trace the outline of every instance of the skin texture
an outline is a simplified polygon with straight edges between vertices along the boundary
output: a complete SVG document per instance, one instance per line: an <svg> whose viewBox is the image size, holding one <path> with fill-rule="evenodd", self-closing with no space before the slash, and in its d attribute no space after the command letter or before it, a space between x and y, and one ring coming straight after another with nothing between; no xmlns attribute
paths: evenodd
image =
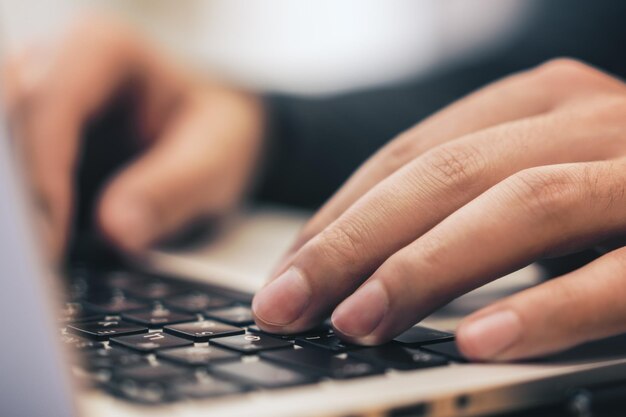
<svg viewBox="0 0 626 417"><path fill-rule="evenodd" d="M259 327L276 332L298 332L311 327L330 314L337 333L348 341L371 345L389 340L457 296L541 258L566 254L611 241L615 249L583 268L503 300L467 317L458 327L457 338L461 351L472 360L503 361L532 357L556 351L587 341L626 331L626 252L620 245L626 229L626 117L626 84L576 60L558 59L491 84L448 107L404 133L371 157L308 223L265 287L255 296L253 307Z"/></svg>
<svg viewBox="0 0 626 417"><path fill-rule="evenodd" d="M4 69L4 101L17 145L21 148L37 205L42 215L42 224L53 260L60 257L67 241L69 225L74 206L74 180L82 131L90 120L107 111L118 94L129 93L135 98L133 113L138 132L139 157L111 178L101 194L96 213L97 225L109 240L124 250L136 253L200 217L214 217L227 212L241 199L262 148L263 115L261 105L255 97L180 68L175 61L145 42L139 35L112 19L86 16L82 18L61 37L44 46L34 46L14 54Z"/></svg>

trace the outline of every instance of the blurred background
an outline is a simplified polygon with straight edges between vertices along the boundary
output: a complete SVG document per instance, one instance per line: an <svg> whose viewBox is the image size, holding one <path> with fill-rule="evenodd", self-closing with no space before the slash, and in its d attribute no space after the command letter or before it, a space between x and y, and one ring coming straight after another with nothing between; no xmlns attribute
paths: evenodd
<svg viewBox="0 0 626 417"><path fill-rule="evenodd" d="M199 66L223 73L241 83L258 89L307 95L321 95L394 83L409 78L414 79L467 58L489 53L517 35L532 12L535 2L523 0L341 0L184 0L40 0L29 2L1 0L3 19L9 25L4 29L13 43L22 44L33 38L59 30L74 15L85 9L104 8L121 14L143 28L175 53Z"/></svg>

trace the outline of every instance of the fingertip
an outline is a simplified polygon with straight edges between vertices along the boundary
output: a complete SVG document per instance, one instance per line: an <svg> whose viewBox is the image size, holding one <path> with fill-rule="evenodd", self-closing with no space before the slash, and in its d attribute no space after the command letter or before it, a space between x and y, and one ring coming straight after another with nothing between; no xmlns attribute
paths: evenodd
<svg viewBox="0 0 626 417"><path fill-rule="evenodd" d="M262 328L269 329L287 327L297 321L302 315L310 303L312 297L311 288L301 272L295 268L291 268L259 291L254 298L252 304L252 309L258 323Z"/></svg>
<svg viewBox="0 0 626 417"><path fill-rule="evenodd" d="M511 350L522 337L522 325L518 314L512 310L506 309L487 314L476 314L465 319L459 326L456 336L457 345L463 354L469 359L481 361L491 361L504 360L507 351Z"/></svg>
<svg viewBox="0 0 626 417"><path fill-rule="evenodd" d="M131 253L137 253L143 251L153 240L156 233L154 215L148 204L136 198L124 196L110 195L104 196L99 206L97 218L99 228L105 237L115 245Z"/></svg>

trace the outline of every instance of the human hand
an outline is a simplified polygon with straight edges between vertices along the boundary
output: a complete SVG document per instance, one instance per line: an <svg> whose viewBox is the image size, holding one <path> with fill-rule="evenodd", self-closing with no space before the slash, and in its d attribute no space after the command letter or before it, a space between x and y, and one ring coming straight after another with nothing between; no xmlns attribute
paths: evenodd
<svg viewBox="0 0 626 417"><path fill-rule="evenodd" d="M298 332L311 327L332 313L332 323L337 333L348 341L369 345L387 341L459 295L543 257L560 255L623 238L626 228L626 86L621 81L581 63L569 60L556 60L497 82L455 103L399 136L367 161L305 227L271 281L254 297L253 308L258 325L272 332ZM626 249L616 249L582 268L492 304L464 319L457 330L457 340L462 353L475 360L512 360L545 354L587 341L626 331Z"/></svg>
<svg viewBox="0 0 626 417"><path fill-rule="evenodd" d="M25 50L12 56L4 70L5 103L16 141L23 150L27 174L33 186L38 206L44 215L49 246L58 259L66 242L75 199L74 178L79 157L82 131L90 120L107 111L118 95L126 93L133 98L133 116L137 130L139 157L114 176L103 191L97 207L97 223L104 235L122 249L136 253L199 217L219 215L233 207L243 194L261 149L262 109L256 97L205 79L176 65L174 60L164 56L129 28L110 19L87 18L80 21L50 48Z"/></svg>

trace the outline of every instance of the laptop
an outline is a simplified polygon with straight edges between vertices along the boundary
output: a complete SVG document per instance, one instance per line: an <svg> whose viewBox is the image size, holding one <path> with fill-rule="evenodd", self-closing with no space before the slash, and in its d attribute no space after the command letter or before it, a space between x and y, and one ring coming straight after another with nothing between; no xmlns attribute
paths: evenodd
<svg viewBox="0 0 626 417"><path fill-rule="evenodd" d="M355 346L340 341L326 322L304 334L282 336L263 333L252 321L249 301L309 214L274 208L254 208L238 215L218 233L193 247L154 250L147 258L135 261L121 260L91 242L84 242L82 254L61 273L53 271L42 250L17 157L6 132L6 124L0 121L0 390L0 415L8 417L206 417L349 417L431 417L492 415L567 403L584 406L587 392L626 381L626 336L614 337L533 362L502 364L468 363L456 349L453 330L461 317L495 299L545 278L536 266L528 267L456 300L385 345L374 347Z"/></svg>
<svg viewBox="0 0 626 417"><path fill-rule="evenodd" d="M84 245L85 257L60 274L54 273L43 255L15 153L4 129L0 139L0 327L3 333L0 344L0 406L3 417L46 417L239 416L275 417L352 416L469 416L499 413L559 403L586 389L621 381L626 373L626 338L622 336L594 343L539 361L510 364L467 363L455 347L453 329L457 318L497 296L538 278L533 266L462 298L386 344L374 348L344 344L326 323L304 334L284 336L266 334L253 324L250 312L251 296L306 216L269 209L244 214L211 243L186 250L156 250L140 264L115 260L96 246Z"/></svg>

